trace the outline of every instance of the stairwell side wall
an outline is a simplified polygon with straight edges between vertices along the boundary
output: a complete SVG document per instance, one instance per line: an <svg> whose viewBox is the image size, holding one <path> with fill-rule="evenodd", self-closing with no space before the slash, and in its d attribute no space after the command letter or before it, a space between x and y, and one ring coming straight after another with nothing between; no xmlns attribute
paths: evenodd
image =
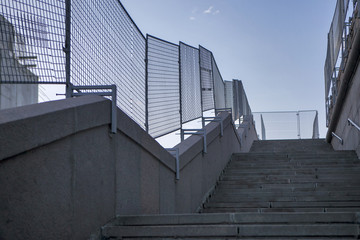
<svg viewBox="0 0 360 240"><path fill-rule="evenodd" d="M332 146L336 150L355 150L360 158L360 132L355 127L351 126L346 122L348 118L355 122L356 124L360 125L360 69L359 64L358 66L349 87L349 92L348 92L342 108L338 123L336 127L334 132L343 139L343 145L337 139L333 137L331 141Z"/></svg>
<svg viewBox="0 0 360 240"><path fill-rule="evenodd" d="M347 63L343 72L341 72L340 79L340 91L336 101L335 110L331 120L327 136L327 142L331 141L332 146L336 150L355 150L360 158L360 132L354 127L349 125L347 119L349 118L357 124L360 125L360 68L359 64L360 62L360 19L356 17L353 32L353 37L352 46L349 51ZM344 140L342 145L339 140L334 137L330 137L332 132L334 132Z"/></svg>
<svg viewBox="0 0 360 240"><path fill-rule="evenodd" d="M111 105L109 100L95 96L77 98L32 105L0 111L0 239L83 239L117 215L171 213L190 213L195 211L201 203L204 196L214 184L232 154L240 149L240 139L231 121L231 116L223 112L224 136L220 137L220 123L211 123L206 126L208 154L204 154L202 136L191 136L179 145L180 153L180 180L175 180L175 159L150 136L125 114L118 109L118 132L114 135L109 132Z"/></svg>

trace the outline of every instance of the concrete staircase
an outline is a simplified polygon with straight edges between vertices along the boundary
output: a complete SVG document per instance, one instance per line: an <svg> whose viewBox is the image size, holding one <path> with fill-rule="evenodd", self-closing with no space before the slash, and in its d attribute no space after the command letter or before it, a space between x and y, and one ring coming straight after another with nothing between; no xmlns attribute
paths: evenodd
<svg viewBox="0 0 360 240"><path fill-rule="evenodd" d="M120 217L102 228L102 234L105 239L252 239L359 239L360 203L360 162L354 152L350 151L335 152L324 140L284 140L282 141L260 141L254 142L250 153L237 153L233 155L214 191L203 206L201 214L173 215L135 216Z"/></svg>

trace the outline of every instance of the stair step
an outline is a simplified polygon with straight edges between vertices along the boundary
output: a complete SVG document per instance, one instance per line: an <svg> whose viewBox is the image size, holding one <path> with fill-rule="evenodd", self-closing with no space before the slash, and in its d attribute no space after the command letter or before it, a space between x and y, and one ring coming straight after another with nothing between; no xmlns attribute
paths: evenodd
<svg viewBox="0 0 360 240"><path fill-rule="evenodd" d="M230 236L235 237L299 237L305 237L312 236L310 237L341 236L341 237L348 236L358 236L359 232L357 224L292 224L272 224L262 225L251 224L247 225L187 225L165 226L110 226L103 229L102 232L105 237L110 237L114 236L119 237L173 237L177 238L182 237L226 237Z"/></svg>
<svg viewBox="0 0 360 240"><path fill-rule="evenodd" d="M274 239L322 240L329 239L355 239L359 238L360 206L360 162L354 151L334 151L331 146L323 140L279 140L274 141L255 141L249 153L235 153L219 180L214 191L209 197L201 210L201 214L154 215L140 216L121 216L102 228L103 239L141 239L145 240L166 239L181 239L185 240L204 239Z"/></svg>
<svg viewBox="0 0 360 240"><path fill-rule="evenodd" d="M284 202L288 202L295 201L304 202L311 201L315 202L334 201L360 201L360 196L305 196L298 196L294 197L288 196L255 196L257 197L251 196L235 196L227 197L216 195L209 198L213 202L240 202L259 201L263 202L266 201L277 202L275 201Z"/></svg>
<svg viewBox="0 0 360 240"><path fill-rule="evenodd" d="M225 203L227 202L221 203L215 203L211 202L204 204L204 207L207 208L215 207L222 208L243 208L244 206L248 207L259 208L266 208L271 206L273 208L285 208L292 207L296 208L307 207L321 207L326 208L337 207L337 208L341 207L345 208L346 207L360 207L360 201L348 202L350 201L340 202L342 201L336 202L329 202L325 201L321 202L291 202L293 201L287 202L269 202L263 201L265 202L252 202L230 203Z"/></svg>
<svg viewBox="0 0 360 240"><path fill-rule="evenodd" d="M210 208L206 208L202 209L201 213L214 213L225 212L229 213L240 212L263 213L297 213L295 212L302 213L311 212L315 213L332 212L358 212L360 209L360 207L339 208L335 207L331 208L315 207L309 207L295 208L291 207L287 208L254 208L248 207L244 208L238 207L240 208L222 207L214 207Z"/></svg>
<svg viewBox="0 0 360 240"><path fill-rule="evenodd" d="M286 214L278 213L268 213L264 214L254 213L216 213L212 214L175 214L153 215L127 216L119 216L110 225L123 225L127 226L138 225L180 225L203 224L264 224L275 223L279 224L284 223L310 223L354 223L358 221L359 217L356 213L290 213Z"/></svg>

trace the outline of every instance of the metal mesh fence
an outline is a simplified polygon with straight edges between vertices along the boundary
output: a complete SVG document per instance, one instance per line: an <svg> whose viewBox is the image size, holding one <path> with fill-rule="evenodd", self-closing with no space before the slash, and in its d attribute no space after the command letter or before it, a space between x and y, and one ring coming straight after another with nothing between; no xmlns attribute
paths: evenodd
<svg viewBox="0 0 360 240"><path fill-rule="evenodd" d="M149 134L155 137L163 135L178 129L181 127L180 108L180 93L179 70L179 46L148 35L147 38L147 64L148 104L148 114Z"/></svg>
<svg viewBox="0 0 360 240"><path fill-rule="evenodd" d="M236 104L238 108L238 118L239 118L243 116L252 115L251 109L242 83L240 80L235 80L234 78L233 82L235 86L234 87L234 91L237 93L233 93L236 95Z"/></svg>
<svg viewBox="0 0 360 240"><path fill-rule="evenodd" d="M30 92L35 104L38 97L37 83L67 84L67 97L72 90L82 91L80 95L96 91L92 86L117 85L117 105L155 138L182 128L182 123L187 123L204 115L204 112L217 108L225 108L231 104L236 120L248 103L241 84L233 82L226 87L227 96L225 100L225 84L211 52L203 47L196 48L182 43L176 45L149 35L145 38L124 8L119 0L98 1L94 0L82 1L75 0L57 0L7 0L0 3L0 104L4 104L3 96L8 97L14 89L14 83L23 92ZM240 112L241 102L247 102ZM28 86L36 88L33 94ZM22 83L33 83L24 87Z"/></svg>
<svg viewBox="0 0 360 240"><path fill-rule="evenodd" d="M80 0L72 0L71 25L71 82L75 85L102 85L117 84L117 104L121 109L138 123L141 127L145 128L145 38L134 23L118 0L99 1L95 0L82 1Z"/></svg>
<svg viewBox="0 0 360 240"><path fill-rule="evenodd" d="M236 112L236 107L234 103L236 102L234 98L233 82L231 81L226 81L224 82L225 90L225 107L227 108L231 108L232 110L233 118L234 122L237 118L236 117L235 110Z"/></svg>
<svg viewBox="0 0 360 240"><path fill-rule="evenodd" d="M319 137L318 130L317 115L317 111L310 110L308 111L296 111L274 112L259 112L253 113L256 128L258 133L262 133L261 139L264 140L287 139L306 139L317 138ZM266 139L262 138L266 135ZM316 134L313 133L315 129Z"/></svg>
<svg viewBox="0 0 360 240"><path fill-rule="evenodd" d="M199 50L195 48L180 42L180 53L181 85L181 97L182 119L182 123L184 123L193 120L202 116L201 95L200 71L199 60Z"/></svg>
<svg viewBox="0 0 360 240"><path fill-rule="evenodd" d="M20 1L10 0L0 1L0 56L0 83L65 83L65 54L63 50L65 31L65 4L64 0L24 0Z"/></svg>
<svg viewBox="0 0 360 240"><path fill-rule="evenodd" d="M212 53L208 50L204 48L201 46L199 46L200 56L200 74L202 90L202 97L203 111L206 111L214 108L214 94L212 70Z"/></svg>
<svg viewBox="0 0 360 240"><path fill-rule="evenodd" d="M216 63L216 62L213 56L212 57L212 66L213 72L214 88L214 92L215 108L217 109L221 108L225 108L225 89L224 82L221 75Z"/></svg>
<svg viewBox="0 0 360 240"><path fill-rule="evenodd" d="M329 31L328 36L327 52L324 69L325 87L326 113L327 111L327 125L329 125L329 121L332 110L330 109L335 105L338 88L337 78L338 76L338 71L343 67L344 61L347 57L348 46L349 27L351 26L351 22L354 17L352 15L355 9L359 7L358 2L354 0L352 5L350 5L350 0L337 0L335 11Z"/></svg>

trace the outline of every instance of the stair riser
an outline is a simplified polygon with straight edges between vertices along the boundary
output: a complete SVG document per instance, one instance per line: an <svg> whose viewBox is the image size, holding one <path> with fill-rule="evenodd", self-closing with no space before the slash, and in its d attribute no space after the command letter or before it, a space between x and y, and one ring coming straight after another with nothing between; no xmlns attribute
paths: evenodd
<svg viewBox="0 0 360 240"><path fill-rule="evenodd" d="M230 237L228 236L237 237L293 237L310 236L314 237L317 236L321 237L332 236L351 236L353 237L358 235L358 226L354 224L324 224L302 225L281 225L229 225L221 226L217 225L197 226L192 225L188 226L139 226L135 227L129 226L108 227L103 230L103 235L106 237L118 236L117 237L165 237L207 237L205 236L214 237Z"/></svg>

